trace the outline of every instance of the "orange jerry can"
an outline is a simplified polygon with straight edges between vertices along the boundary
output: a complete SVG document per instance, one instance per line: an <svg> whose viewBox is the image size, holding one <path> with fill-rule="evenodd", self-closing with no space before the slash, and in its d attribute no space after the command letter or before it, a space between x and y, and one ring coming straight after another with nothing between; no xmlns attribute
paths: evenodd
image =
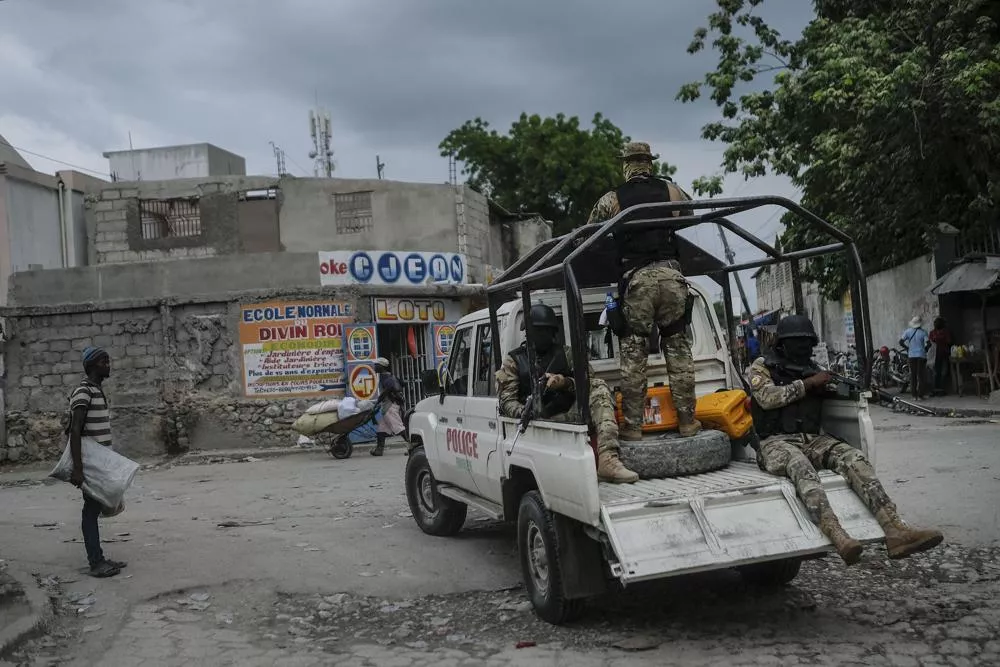
<svg viewBox="0 0 1000 667"><path fill-rule="evenodd" d="M695 416L707 428L723 431L732 439L737 439L746 435L752 427L752 419L746 393L742 390L737 389L707 394L697 399ZM669 387L658 384L648 388L642 430L645 434L677 429L678 422ZM621 392L616 391L616 418L619 423L623 423Z"/></svg>

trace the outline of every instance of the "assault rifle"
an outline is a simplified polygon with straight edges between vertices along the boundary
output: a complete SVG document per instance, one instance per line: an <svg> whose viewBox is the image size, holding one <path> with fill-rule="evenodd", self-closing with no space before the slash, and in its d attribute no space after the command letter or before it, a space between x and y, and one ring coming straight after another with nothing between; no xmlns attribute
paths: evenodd
<svg viewBox="0 0 1000 667"><path fill-rule="evenodd" d="M786 365L787 370L799 373L803 379L822 372L827 372L833 380L859 391L871 391L881 399L893 404L898 404L920 413L932 416L936 414L933 410L909 401L905 400L878 387L872 386L867 388L859 381L819 367L813 367Z"/></svg>

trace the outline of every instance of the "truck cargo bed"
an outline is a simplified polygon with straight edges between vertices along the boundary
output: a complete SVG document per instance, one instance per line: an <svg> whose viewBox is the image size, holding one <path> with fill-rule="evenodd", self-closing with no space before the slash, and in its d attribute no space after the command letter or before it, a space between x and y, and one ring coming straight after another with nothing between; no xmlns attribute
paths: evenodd
<svg viewBox="0 0 1000 667"><path fill-rule="evenodd" d="M830 548L830 543L812 522L789 480L761 471L755 464L735 462L723 469L704 474L619 485L603 483L599 484L602 524L619 561L611 567L623 583L821 552ZM861 541L880 540L884 534L872 515L839 474L824 470L820 476L833 508L847 531Z"/></svg>

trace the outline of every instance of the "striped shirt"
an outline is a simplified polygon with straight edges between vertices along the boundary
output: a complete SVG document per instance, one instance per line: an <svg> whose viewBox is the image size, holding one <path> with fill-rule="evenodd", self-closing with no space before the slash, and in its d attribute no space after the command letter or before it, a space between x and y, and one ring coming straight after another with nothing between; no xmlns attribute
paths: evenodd
<svg viewBox="0 0 1000 667"><path fill-rule="evenodd" d="M91 438L102 445L110 446L112 441L109 406L105 395L100 386L85 378L70 396L70 413L83 406L87 410L82 432L82 436Z"/></svg>

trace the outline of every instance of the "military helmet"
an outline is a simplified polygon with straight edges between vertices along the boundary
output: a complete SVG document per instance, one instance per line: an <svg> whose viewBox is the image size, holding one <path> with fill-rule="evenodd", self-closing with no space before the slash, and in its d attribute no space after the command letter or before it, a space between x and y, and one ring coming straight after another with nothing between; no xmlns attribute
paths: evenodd
<svg viewBox="0 0 1000 667"><path fill-rule="evenodd" d="M649 144L645 142L629 142L624 147L621 153L621 159L626 160L632 160L642 158L652 161L658 159L659 155L653 155Z"/></svg>
<svg viewBox="0 0 1000 667"><path fill-rule="evenodd" d="M814 345L818 342L818 336L811 321L808 317L801 315L790 315L781 319L777 326L777 338L779 342L783 340L794 338L808 338L812 340Z"/></svg>
<svg viewBox="0 0 1000 667"><path fill-rule="evenodd" d="M536 304L531 307L529 314L530 321L533 328L548 328L559 329L560 325L559 320L555 312L550 306L542 304Z"/></svg>

